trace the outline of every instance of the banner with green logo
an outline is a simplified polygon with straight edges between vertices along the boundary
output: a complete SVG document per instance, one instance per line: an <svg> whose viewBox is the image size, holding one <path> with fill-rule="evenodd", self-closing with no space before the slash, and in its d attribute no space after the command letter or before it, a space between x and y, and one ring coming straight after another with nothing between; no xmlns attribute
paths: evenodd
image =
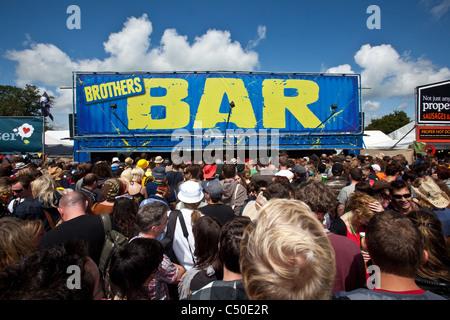
<svg viewBox="0 0 450 320"><path fill-rule="evenodd" d="M0 154L32 153L39 153L43 152L44 126L43 117L0 117Z"/></svg>

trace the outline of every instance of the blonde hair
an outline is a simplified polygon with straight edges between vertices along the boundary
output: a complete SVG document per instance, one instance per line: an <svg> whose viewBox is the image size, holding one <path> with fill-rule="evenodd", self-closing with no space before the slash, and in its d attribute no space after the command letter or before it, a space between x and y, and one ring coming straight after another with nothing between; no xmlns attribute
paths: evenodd
<svg viewBox="0 0 450 320"><path fill-rule="evenodd" d="M38 237L43 234L43 225L41 220L22 220L12 217L5 217L0 219L0 270L8 265L18 261L37 249L38 243Z"/></svg>
<svg viewBox="0 0 450 320"><path fill-rule="evenodd" d="M123 170L120 176L120 180L121 179L126 182L129 183L132 181L132 168L125 168L127 169Z"/></svg>
<svg viewBox="0 0 450 320"><path fill-rule="evenodd" d="M131 170L131 177L130 181L132 181L140 183L142 180L145 174L145 172L142 168L138 167L136 167Z"/></svg>
<svg viewBox="0 0 450 320"><path fill-rule="evenodd" d="M32 194L34 198L39 198L43 203L47 207L52 207L57 208L55 201L55 192L60 192L57 190L57 186L56 182L50 175L46 174L38 178L31 182Z"/></svg>
<svg viewBox="0 0 450 320"><path fill-rule="evenodd" d="M368 204L375 202L380 202L368 194L358 192L354 192L350 197L348 205L348 210L356 213L353 223L360 225L362 219L370 220L370 219L375 213L369 208Z"/></svg>
<svg viewBox="0 0 450 320"><path fill-rule="evenodd" d="M11 182L6 180L11 179L8 177L1 178L3 179L0 179L0 195L8 196L12 195L12 193Z"/></svg>
<svg viewBox="0 0 450 320"><path fill-rule="evenodd" d="M271 199L261 209L259 217L245 230L241 245L240 265L246 292L251 299L261 300L272 299L292 300L331 299L336 270L335 263L335 254L323 226L307 205L303 201L287 199Z"/></svg>

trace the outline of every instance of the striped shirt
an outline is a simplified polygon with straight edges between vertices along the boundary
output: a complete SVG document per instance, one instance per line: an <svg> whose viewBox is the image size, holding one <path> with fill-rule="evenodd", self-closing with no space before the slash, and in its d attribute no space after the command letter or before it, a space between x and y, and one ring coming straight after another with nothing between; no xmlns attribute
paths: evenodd
<svg viewBox="0 0 450 320"><path fill-rule="evenodd" d="M159 266L154 278L150 281L149 288L151 295L151 300L169 300L169 290L167 284L173 284L177 283L178 274L178 270L176 267L164 253L163 259ZM130 242L137 238L146 238L140 234L138 236L131 238Z"/></svg>

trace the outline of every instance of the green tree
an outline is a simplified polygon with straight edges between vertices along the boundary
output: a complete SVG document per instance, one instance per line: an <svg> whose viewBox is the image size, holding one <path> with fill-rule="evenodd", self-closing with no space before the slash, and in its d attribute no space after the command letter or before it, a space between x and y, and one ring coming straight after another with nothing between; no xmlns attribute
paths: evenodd
<svg viewBox="0 0 450 320"><path fill-rule="evenodd" d="M384 116L378 119L372 119L370 124L365 127L365 130L379 130L386 134L388 134L404 126L412 121L407 115L404 111L393 111L395 112Z"/></svg>
<svg viewBox="0 0 450 320"><path fill-rule="evenodd" d="M24 89L13 86L0 86L0 116L12 117L19 116L42 116L40 104L40 97L39 88L35 86L27 84ZM45 118L45 125L47 129L51 127ZM54 97L50 95L50 106L54 101Z"/></svg>

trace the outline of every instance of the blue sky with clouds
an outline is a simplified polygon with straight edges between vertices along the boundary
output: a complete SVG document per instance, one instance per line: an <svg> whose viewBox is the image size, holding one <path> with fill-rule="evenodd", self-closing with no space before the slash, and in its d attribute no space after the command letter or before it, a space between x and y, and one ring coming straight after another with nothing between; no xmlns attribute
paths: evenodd
<svg viewBox="0 0 450 320"><path fill-rule="evenodd" d="M68 129L68 114L72 109L72 92L59 87L71 85L72 71L200 71L231 70L285 72L348 72L361 74L362 87L370 88L363 90L362 103L367 122L397 110L404 110L413 120L415 116L414 88L418 86L450 79L450 0L320 0L314 1L292 0L173 0L160 1L147 0L111 1L0 0L0 85L15 85L21 87L28 83L36 85L56 97L53 113L56 118L55 129ZM66 12L70 4L80 7L80 29L69 29L66 24L74 12ZM380 29L369 29L366 21L372 17L373 11L366 12L371 5L379 6Z"/></svg>

